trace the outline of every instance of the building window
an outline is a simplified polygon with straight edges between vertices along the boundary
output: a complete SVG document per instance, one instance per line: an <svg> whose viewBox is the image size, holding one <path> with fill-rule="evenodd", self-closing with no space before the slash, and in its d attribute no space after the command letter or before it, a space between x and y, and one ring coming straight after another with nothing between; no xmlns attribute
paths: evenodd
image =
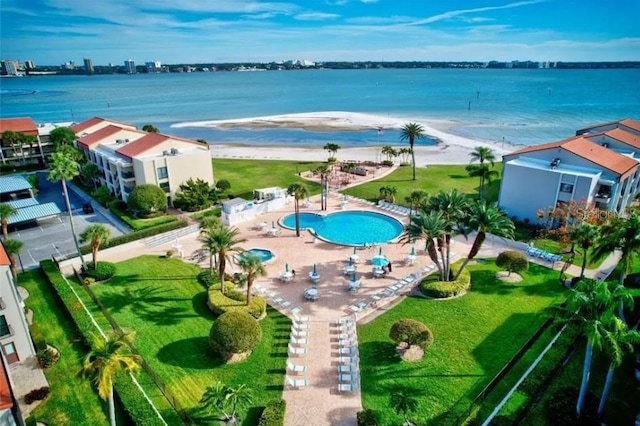
<svg viewBox="0 0 640 426"><path fill-rule="evenodd" d="M161 167L157 168L157 173L158 179L165 179L169 176L168 175L167 167Z"/></svg>
<svg viewBox="0 0 640 426"><path fill-rule="evenodd" d="M159 184L159 187L166 192L168 192L170 191L170 187L168 182L163 182Z"/></svg>
<svg viewBox="0 0 640 426"><path fill-rule="evenodd" d="M4 315L0 315L0 337L3 337L11 334L9 326Z"/></svg>
<svg viewBox="0 0 640 426"><path fill-rule="evenodd" d="M560 186L560 192L571 193L573 192L574 186L573 184L562 183Z"/></svg>

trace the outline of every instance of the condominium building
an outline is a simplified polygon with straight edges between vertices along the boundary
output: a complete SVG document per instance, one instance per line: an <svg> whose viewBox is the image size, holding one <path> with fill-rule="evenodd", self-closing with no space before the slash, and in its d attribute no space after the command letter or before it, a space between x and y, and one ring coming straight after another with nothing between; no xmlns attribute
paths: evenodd
<svg viewBox="0 0 640 426"><path fill-rule="evenodd" d="M190 178L203 180L213 185L213 172L210 153L208 145L194 141L158 133L150 133L137 130L135 126L97 117L94 117L71 127L77 135L76 147L81 150L89 161L97 165L101 172L100 183L106 186L117 197L125 202L135 186L143 184L155 184L164 190L170 203L180 185Z"/></svg>
<svg viewBox="0 0 640 426"><path fill-rule="evenodd" d="M86 58L83 59L85 71L88 74L93 74L94 72L94 68L92 59Z"/></svg>
<svg viewBox="0 0 640 426"><path fill-rule="evenodd" d="M45 159L53 152L54 147L49 138L49 133L57 127L69 127L72 123L53 123L37 124L29 117L17 117L15 118L0 118L0 161L4 164L12 164L19 165L36 164L45 165ZM30 137L26 143L17 143L2 136L8 131L19 133Z"/></svg>
<svg viewBox="0 0 640 426"><path fill-rule="evenodd" d="M535 220L538 210L556 206L561 202L584 202L599 209L623 215L626 209L640 190L640 122L629 119L595 125L577 131L576 136L560 141L524 148L503 156L502 180L499 197L499 205L510 215L522 220L526 219Z"/></svg>
<svg viewBox="0 0 640 426"><path fill-rule="evenodd" d="M129 59L129 60L124 61L124 65L125 71L127 74L134 74L137 72L136 69L135 63L133 60Z"/></svg>

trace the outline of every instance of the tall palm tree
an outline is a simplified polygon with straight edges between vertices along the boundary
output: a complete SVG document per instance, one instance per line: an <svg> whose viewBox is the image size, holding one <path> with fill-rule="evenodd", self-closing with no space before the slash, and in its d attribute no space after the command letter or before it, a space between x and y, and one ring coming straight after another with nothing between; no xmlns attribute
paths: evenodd
<svg viewBox="0 0 640 426"><path fill-rule="evenodd" d="M130 372L134 372L138 370L140 366L140 357L136 355L124 351L127 345L127 336L123 335L122 336L112 335L107 337L106 339L99 335L91 333L91 351L84 357L81 375L93 377L94 382L97 387L99 395L103 400L108 400L109 406L110 422L112 426L116 426L114 398L113 397L113 383L116 373L120 371Z"/></svg>
<svg viewBox="0 0 640 426"><path fill-rule="evenodd" d="M328 185L328 178L332 170L331 166L325 163L323 163L314 169L313 172L320 175L321 191L321 210L324 211L327 209Z"/></svg>
<svg viewBox="0 0 640 426"><path fill-rule="evenodd" d="M413 425L413 423L409 421L408 416L411 413L417 411L418 406L418 402L408 390L402 389L402 390L394 392L390 396L390 405L398 415L402 414L404 418L404 426Z"/></svg>
<svg viewBox="0 0 640 426"><path fill-rule="evenodd" d="M605 352L610 360L610 364L601 396L598 411L598 416L602 416L606 402L611 386L615 369L620 366L625 355L634 353L635 347L640 344L640 332L635 330L630 330L625 322L611 314L606 323L605 332L603 340L603 348Z"/></svg>
<svg viewBox="0 0 640 426"><path fill-rule="evenodd" d="M581 385L576 406L576 412L579 419L587 389L594 346L599 349L602 345L603 337L606 333L606 321L613 312L618 304L631 304L633 300L632 296L620 285L609 284L608 282L599 282L589 279L580 281L570 292L564 307L553 308L552 314L555 321L560 324L573 324L587 340Z"/></svg>
<svg viewBox="0 0 640 426"><path fill-rule="evenodd" d="M464 223L468 214L468 201L466 196L454 189L448 192L441 191L437 194L431 197L427 202L427 211L432 210L439 212L446 224L444 233L438 240L438 251L440 252L443 269L442 279L449 282L452 278L450 267L450 246L451 240L455 235L460 234L466 235L466 229Z"/></svg>
<svg viewBox="0 0 640 426"><path fill-rule="evenodd" d="M17 266L16 257L24 246L24 243L21 241L13 239L6 239L3 244L6 252L10 260L11 265L10 266L12 274L14 279L14 283L17 283Z"/></svg>
<svg viewBox="0 0 640 426"><path fill-rule="evenodd" d="M480 180L478 194L479 192L479 199L482 200L484 199L484 195L485 183L491 183L493 179L498 177L498 171L492 170L488 164L468 164L465 168L468 173L470 177L478 177Z"/></svg>
<svg viewBox="0 0 640 426"><path fill-rule="evenodd" d="M224 280L227 261L231 261L231 257L233 253L240 253L244 251L244 249L238 245L247 241L246 239L238 237L240 232L237 228L229 228L225 226L211 229L205 232L204 238L211 241L213 251L218 254L218 270L221 288L221 292L225 294L225 282Z"/></svg>
<svg viewBox="0 0 640 426"><path fill-rule="evenodd" d="M249 305L251 301L252 294L251 293L251 289L256 278L261 277L267 276L267 272L265 267L260 258L254 255L251 255L247 253L247 254L240 256L238 260L238 264L246 276L247 284L247 305Z"/></svg>
<svg viewBox="0 0 640 426"><path fill-rule="evenodd" d="M438 257L438 252L435 240L443 239L447 227L447 223L440 212L429 210L427 204L423 203L419 208L420 214L414 215L410 220L400 240L404 244L411 244L420 239L425 239L425 250L438 269L441 279L444 280L444 271Z"/></svg>
<svg viewBox="0 0 640 426"><path fill-rule="evenodd" d="M198 240L202 242L202 248L206 250L209 254L209 268L210 276L214 277L213 276L214 266L214 260L216 256L218 244L217 243L217 239L213 236L214 232L210 232L210 230L205 230L198 236Z"/></svg>
<svg viewBox="0 0 640 426"><path fill-rule="evenodd" d="M0 223L2 228L2 232L5 240L8 239L8 219L13 215L17 214L17 210L9 204L4 203L0 203Z"/></svg>
<svg viewBox="0 0 640 426"><path fill-rule="evenodd" d="M619 217L614 218L602 226L599 238L595 241L593 253L593 258L598 259L603 258L616 249L621 251L621 255L622 270L619 283L623 286L630 271L635 256L640 256L640 212L632 209L627 218Z"/></svg>
<svg viewBox="0 0 640 426"><path fill-rule="evenodd" d="M388 161L392 161L393 157L397 156L397 152L393 147L389 145L386 145L381 148L381 153L386 156L387 156Z"/></svg>
<svg viewBox="0 0 640 426"><path fill-rule="evenodd" d="M51 157L51 162L49 166L50 170L47 179L53 182L61 181L67 210L69 217L71 230L77 253L80 258L83 270L88 268L81 252L76 233L68 193L66 181L72 179L79 174L78 163L64 152L54 152Z"/></svg>
<svg viewBox="0 0 640 426"><path fill-rule="evenodd" d="M288 186L287 192L289 196L294 196L295 201L294 205L295 211L295 216L296 236L298 237L300 236L299 215L299 201L307 196L308 193L306 187L300 183L294 183Z"/></svg>
<svg viewBox="0 0 640 426"><path fill-rule="evenodd" d="M476 146L469 154L471 158L470 162L478 161L480 164L484 164L485 162L489 162L493 168L496 158L496 156L494 152L491 148L483 146Z"/></svg>
<svg viewBox="0 0 640 426"><path fill-rule="evenodd" d="M400 149L399 148L398 153L401 157L402 155L402 164L406 164L407 162L407 157L412 154L412 149L408 147L404 147Z"/></svg>
<svg viewBox="0 0 640 426"><path fill-rule="evenodd" d="M413 176L412 180L416 180L415 163L415 155L414 144L416 138L422 138L425 136L423 127L419 124L415 123L407 123L401 128L400 139L403 141L408 140L410 145L411 152L412 158Z"/></svg>
<svg viewBox="0 0 640 426"><path fill-rule="evenodd" d="M107 243L110 237L111 232L105 225L101 224L93 224L86 228L80 235L80 241L83 243L89 242L91 247L93 263L94 269L97 268L97 257L100 246Z"/></svg>
<svg viewBox="0 0 640 426"><path fill-rule="evenodd" d="M477 232L474 241L466 258L453 279L457 279L470 260L476 257L486 238L486 232L504 238L514 238L515 225L507 216L505 212L494 206L488 205L484 202L477 202L471 205L468 220L468 224L469 228Z"/></svg>
<svg viewBox="0 0 640 426"><path fill-rule="evenodd" d="M409 195L405 197L405 201L409 204L410 210L410 217L412 216L414 211L417 211L419 205L428 199L428 192L421 190L412 190Z"/></svg>
<svg viewBox="0 0 640 426"><path fill-rule="evenodd" d="M592 246L598 237L599 233L598 227L587 222L583 222L572 228L569 233L569 238L572 243L577 244L583 249L583 258L581 267L580 278L584 278L584 274L588 261L589 250Z"/></svg>
<svg viewBox="0 0 640 426"><path fill-rule="evenodd" d="M333 143L327 143L324 147L323 149L328 151L330 155L329 159L331 160L335 160L337 152L341 147L337 144Z"/></svg>
<svg viewBox="0 0 640 426"><path fill-rule="evenodd" d="M56 150L60 147L66 145L72 145L76 137L75 132L69 127L58 127L50 132L49 139L53 143Z"/></svg>

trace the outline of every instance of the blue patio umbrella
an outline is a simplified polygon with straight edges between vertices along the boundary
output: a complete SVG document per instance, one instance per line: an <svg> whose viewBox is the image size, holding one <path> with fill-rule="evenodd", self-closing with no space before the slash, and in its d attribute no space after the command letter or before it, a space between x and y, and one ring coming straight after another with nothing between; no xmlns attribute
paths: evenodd
<svg viewBox="0 0 640 426"><path fill-rule="evenodd" d="M285 265L285 272L289 272L289 266L287 262Z"/></svg>
<svg viewBox="0 0 640 426"><path fill-rule="evenodd" d="M385 256L379 255L375 256L371 259L371 261L372 265L380 267L383 267L389 264L389 261Z"/></svg>
<svg viewBox="0 0 640 426"><path fill-rule="evenodd" d="M415 256L416 254L415 250L415 246L413 246L410 253L411 256Z"/></svg>

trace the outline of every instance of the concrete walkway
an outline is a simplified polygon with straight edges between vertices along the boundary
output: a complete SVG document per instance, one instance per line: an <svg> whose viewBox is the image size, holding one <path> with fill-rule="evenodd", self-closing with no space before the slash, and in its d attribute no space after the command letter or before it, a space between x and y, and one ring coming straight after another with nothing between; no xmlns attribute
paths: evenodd
<svg viewBox="0 0 640 426"><path fill-rule="evenodd" d="M248 241L241 246L245 248L268 248L276 257L266 265L268 276L257 281L254 285L255 290L266 296L271 305L293 319L292 309L296 309L298 315L308 316L308 344L299 346L307 349L305 354L289 357L292 363L306 366L306 371L296 374L287 370L289 377L306 380L307 386L294 389L286 386L282 397L287 401L286 426L356 425L356 412L362 409L359 388L352 392L338 392L338 375L337 330L332 324L336 319L355 315L350 306L363 302L367 307L356 314L358 320L364 321L391 307L413 289L415 283L406 286L392 296L382 298L374 304L372 296L378 297L385 289L411 274L422 273L430 262L421 249L422 245L416 243L417 259L413 265L405 264L404 259L411 249L398 243L389 243L381 246L384 254L392 261L393 271L383 278L373 278L368 260L378 253L379 248L358 249L357 253L362 261L358 266L357 276L363 285L355 294L347 291L348 278L341 271L354 249L317 240L304 230L298 238L293 230L283 229L279 236L271 237L256 227L257 222L265 221L269 223L293 212L294 206L292 202L279 212L272 212L261 216L258 221L239 225L240 236ZM116 262L145 254L164 255L176 242L171 242L149 249L141 240L129 244L100 251L100 259ZM526 244L489 236L479 254L479 258L495 257L505 249L525 250ZM197 240L198 232L178 238L185 258L192 258L203 245ZM315 264L321 278L317 285L319 299L313 303L304 299L304 290L313 285L307 276ZM610 256L599 269L586 271L588 277L597 277L615 268L616 256ZM467 240L457 238L451 250L459 257L467 256L473 236ZM370 204L351 199L344 210L379 210ZM285 269L285 263L296 272L296 278L290 282L281 282L279 276ZM329 212L338 210L343 198L333 193L329 198ZM561 261L551 265L547 261L529 256L529 260L560 271ZM311 207L301 211L318 211L320 206L319 195L312 199ZM406 222L408 217L388 212L383 212ZM578 275L580 268L573 266L568 269L569 274ZM229 273L240 269L232 262L228 267ZM66 261L65 272L70 272L68 265L79 260ZM201 266L208 266L208 259L203 259Z"/></svg>

